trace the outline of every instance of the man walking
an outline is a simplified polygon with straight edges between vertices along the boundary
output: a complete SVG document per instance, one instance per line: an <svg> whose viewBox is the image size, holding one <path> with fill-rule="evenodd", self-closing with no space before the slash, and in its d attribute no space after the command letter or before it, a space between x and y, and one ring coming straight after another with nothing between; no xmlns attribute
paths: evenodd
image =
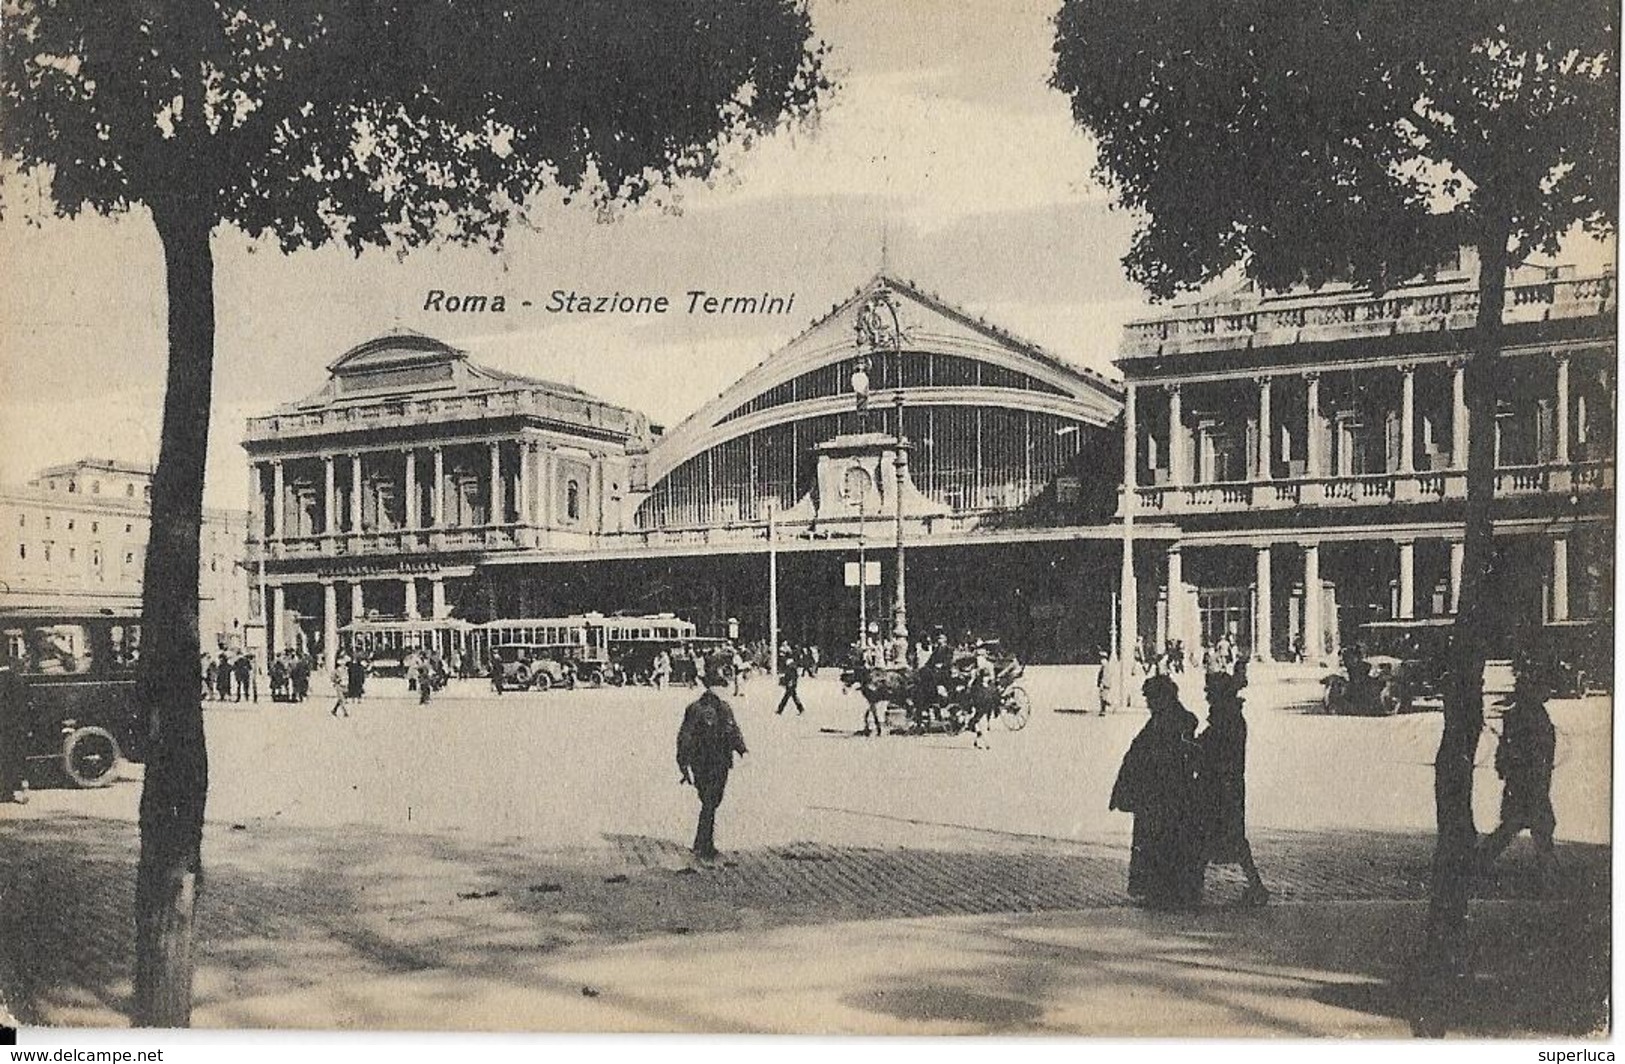
<svg viewBox="0 0 1625 1064"><path fill-rule="evenodd" d="M682 783L695 786L701 805L692 852L701 860L710 861L718 857L714 838L715 816L722 800L735 753L744 757L747 749L732 709L719 693L731 683L731 667L719 656L712 656L703 663L701 674L706 691L687 707L677 738L676 757Z"/></svg>
<svg viewBox="0 0 1625 1064"><path fill-rule="evenodd" d="M785 691L775 713L782 715L787 705L793 701L799 714L803 714L806 710L799 697L798 688L801 669L798 656L787 646L781 651L779 665L780 675L779 681Z"/></svg>
<svg viewBox="0 0 1625 1064"><path fill-rule="evenodd" d="M1486 873L1521 831L1528 829L1535 844L1541 875L1549 878L1555 865L1554 847L1555 817L1550 795L1555 756L1555 730L1545 705L1549 691L1534 662L1526 658L1518 661L1512 700L1503 717L1502 733L1495 755L1495 769L1504 782L1500 825L1480 844L1478 861L1480 869Z"/></svg>

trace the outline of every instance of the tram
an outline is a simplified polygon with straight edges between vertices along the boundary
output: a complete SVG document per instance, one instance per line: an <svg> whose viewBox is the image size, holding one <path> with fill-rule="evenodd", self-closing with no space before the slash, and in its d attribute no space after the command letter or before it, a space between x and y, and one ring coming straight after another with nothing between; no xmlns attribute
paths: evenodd
<svg viewBox="0 0 1625 1064"><path fill-rule="evenodd" d="M576 678L589 683L623 683L635 674L639 663L660 649L696 642L697 626L672 614L640 615L607 615L591 613L561 617L500 619L479 623L456 619L426 620L371 620L354 622L339 629L342 652L369 661L374 674L404 675L406 659L415 651L438 653L454 676L488 674L493 650L499 647L545 648L548 659L572 662Z"/></svg>

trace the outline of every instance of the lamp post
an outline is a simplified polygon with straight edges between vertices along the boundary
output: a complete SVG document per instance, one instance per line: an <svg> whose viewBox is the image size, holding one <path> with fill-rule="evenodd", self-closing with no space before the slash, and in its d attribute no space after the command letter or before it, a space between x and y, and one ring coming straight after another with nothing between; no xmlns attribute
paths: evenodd
<svg viewBox="0 0 1625 1064"><path fill-rule="evenodd" d="M907 480L907 447L903 431L904 395L902 381L901 323L897 306L890 292L883 288L868 299L858 313L856 324L860 349L879 350L890 348L894 370L894 482L896 573L895 596L892 613L892 636L906 654L908 636L906 594L906 551L904 539L904 509L903 488ZM866 366L866 358L860 358L860 366Z"/></svg>
<svg viewBox="0 0 1625 1064"><path fill-rule="evenodd" d="M863 475L849 477L848 484L856 487L859 496L858 569L859 611L857 645L860 657L866 644L867 630L866 503L870 481L865 470L853 470ZM867 354L860 354L850 380L859 419L860 433L866 429L870 381L868 373L869 362Z"/></svg>

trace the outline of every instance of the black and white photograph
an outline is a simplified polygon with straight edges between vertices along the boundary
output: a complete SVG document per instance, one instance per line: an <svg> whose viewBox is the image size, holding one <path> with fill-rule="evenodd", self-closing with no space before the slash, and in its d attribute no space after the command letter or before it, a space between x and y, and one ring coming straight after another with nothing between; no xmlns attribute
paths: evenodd
<svg viewBox="0 0 1625 1064"><path fill-rule="evenodd" d="M1596 0L897 0L2 0L0 26L0 1042L148 1048L185 1033L371 1035L748 1035L1605 1044L1613 1037L1612 815L1621 7Z"/></svg>

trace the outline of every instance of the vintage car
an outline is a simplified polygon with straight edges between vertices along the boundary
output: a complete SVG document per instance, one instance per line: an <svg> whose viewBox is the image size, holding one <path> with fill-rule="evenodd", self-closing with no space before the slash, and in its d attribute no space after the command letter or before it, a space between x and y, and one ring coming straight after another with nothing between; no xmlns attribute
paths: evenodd
<svg viewBox="0 0 1625 1064"><path fill-rule="evenodd" d="M1325 678L1325 709L1339 715L1381 716L1409 712L1443 697L1445 668L1454 617L1370 622L1359 627L1357 644L1343 648L1343 670Z"/></svg>
<svg viewBox="0 0 1625 1064"><path fill-rule="evenodd" d="M493 646L490 653L500 665L500 686L502 690L545 690L551 687L574 687L576 679L575 657L579 649L572 644L558 644L513 642Z"/></svg>
<svg viewBox="0 0 1625 1064"><path fill-rule="evenodd" d="M0 714L6 717L0 736L21 738L25 777L34 785L61 780L78 787L98 787L112 783L121 760L143 761L145 755L135 696L135 669L140 653L139 615L134 611L53 611L13 608L0 613L0 668Z"/></svg>

